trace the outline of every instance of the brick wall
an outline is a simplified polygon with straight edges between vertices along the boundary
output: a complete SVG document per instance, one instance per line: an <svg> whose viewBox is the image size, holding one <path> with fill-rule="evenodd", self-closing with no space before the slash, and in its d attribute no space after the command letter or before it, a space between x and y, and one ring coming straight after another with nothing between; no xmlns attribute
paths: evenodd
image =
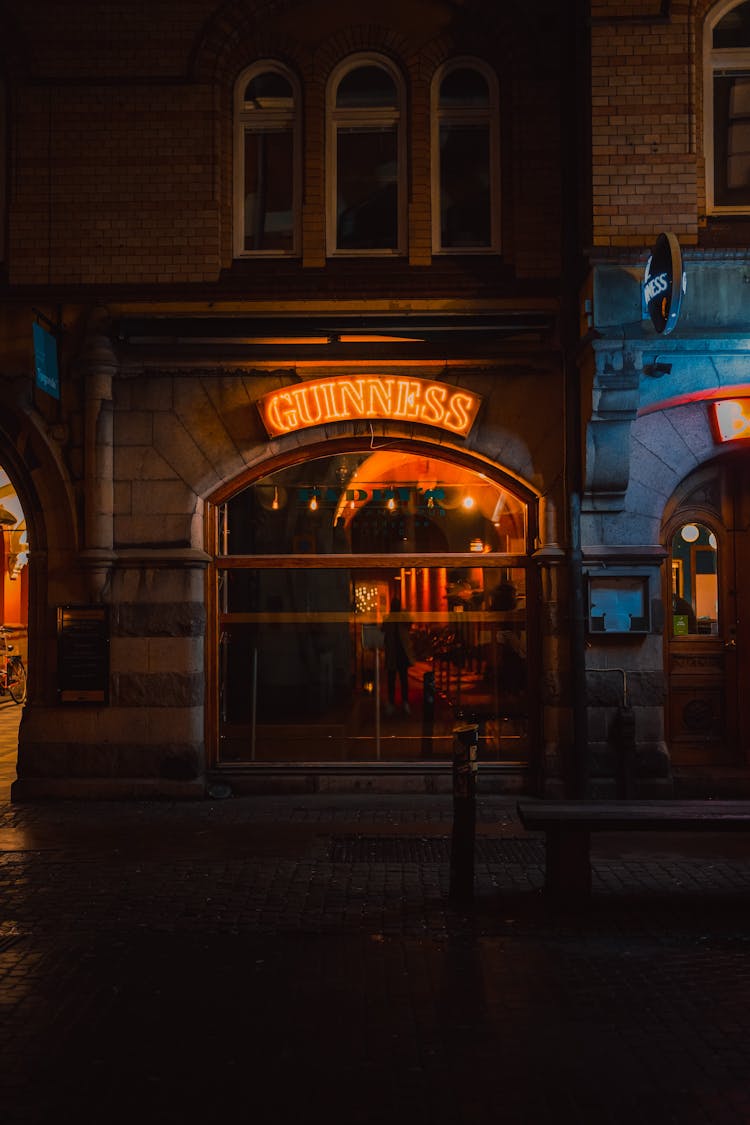
<svg viewBox="0 0 750 1125"><path fill-rule="evenodd" d="M353 50L385 52L403 72L408 90L404 115L408 130L408 260L417 268L431 263L429 89L436 66L458 53L478 54L495 66L501 83L503 259L525 277L555 276L559 268L559 74L549 66L553 51L534 75L528 59L538 54L543 17L520 24L518 15L492 3L457 9L443 3L382 3L369 10L330 3L236 3L218 7L207 0L157 0L145 5L106 0L94 8L81 0L45 0L37 6L19 6L15 32L23 60L9 78L12 111L11 188L7 266L12 285L163 285L214 283L232 264L232 88L238 73L257 57L277 57L295 69L304 85L303 127L304 177L302 266L325 267L325 88L332 67ZM542 0L536 7L551 20L557 6Z"/></svg>
<svg viewBox="0 0 750 1125"><path fill-rule="evenodd" d="M640 247L651 243L655 230L673 230L684 244L696 243L699 203L699 165L695 149L695 59L691 57L695 35L686 4L670 4L670 18L660 17L660 4L643 2L592 4L592 148L593 238L595 246Z"/></svg>

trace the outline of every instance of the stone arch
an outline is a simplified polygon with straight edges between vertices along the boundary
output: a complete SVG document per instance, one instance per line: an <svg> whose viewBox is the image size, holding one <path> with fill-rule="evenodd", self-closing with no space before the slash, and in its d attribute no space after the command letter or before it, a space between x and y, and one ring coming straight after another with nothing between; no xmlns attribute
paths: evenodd
<svg viewBox="0 0 750 1125"><path fill-rule="evenodd" d="M56 443L67 435L45 426L42 418L19 406L9 392L9 382L4 382L0 396L2 415L0 426L0 461L18 495L26 519L29 548L29 702L53 702L56 677L53 652L47 643L49 627L48 605L56 598L55 572L66 573L67 577L74 571L80 542L80 530L73 487ZM66 597L70 596L70 586L66 586Z"/></svg>
<svg viewBox="0 0 750 1125"><path fill-rule="evenodd" d="M632 426L631 437L631 466L624 511L612 517L612 530L620 530L620 536L611 537L612 542L656 543L660 541L662 520L665 507L680 482L697 468L724 452L718 449L710 426L705 402L698 401L650 411L637 417Z"/></svg>

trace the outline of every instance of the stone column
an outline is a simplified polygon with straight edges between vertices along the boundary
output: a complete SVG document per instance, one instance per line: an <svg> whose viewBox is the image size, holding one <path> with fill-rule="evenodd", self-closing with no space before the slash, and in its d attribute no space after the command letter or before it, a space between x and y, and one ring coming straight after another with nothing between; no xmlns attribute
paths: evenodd
<svg viewBox="0 0 750 1125"><path fill-rule="evenodd" d="M88 596L93 603L107 600L111 576L111 568L114 557L113 546L114 493L113 480L113 420L112 383L117 370L117 361L103 316L99 314L89 332L79 363L85 382L84 430L84 545L79 557L87 573Z"/></svg>

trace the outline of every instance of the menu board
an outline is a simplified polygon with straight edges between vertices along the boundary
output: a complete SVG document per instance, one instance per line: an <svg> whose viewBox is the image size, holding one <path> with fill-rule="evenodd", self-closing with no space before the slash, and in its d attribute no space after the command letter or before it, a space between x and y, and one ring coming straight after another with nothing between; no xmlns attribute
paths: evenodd
<svg viewBox="0 0 750 1125"><path fill-rule="evenodd" d="M109 699L109 625L108 606L59 606L57 612L58 698L60 703L95 704L107 704Z"/></svg>

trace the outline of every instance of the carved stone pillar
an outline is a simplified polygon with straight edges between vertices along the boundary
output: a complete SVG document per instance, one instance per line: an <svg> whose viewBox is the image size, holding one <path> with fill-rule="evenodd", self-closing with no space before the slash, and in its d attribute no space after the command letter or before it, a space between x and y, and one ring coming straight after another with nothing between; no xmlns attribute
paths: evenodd
<svg viewBox="0 0 750 1125"><path fill-rule="evenodd" d="M100 315L90 330L79 361L85 382L84 433L84 547L79 558L87 573L88 592L92 603L106 600L110 582L113 558L114 493L113 474L113 420L112 383L117 370L117 362L111 341L106 331L106 322Z"/></svg>
<svg viewBox="0 0 750 1125"><path fill-rule="evenodd" d="M623 511L630 472L630 443L631 427L638 410L642 354L615 341L603 339L594 342L595 367L590 414L586 429L583 512Z"/></svg>

